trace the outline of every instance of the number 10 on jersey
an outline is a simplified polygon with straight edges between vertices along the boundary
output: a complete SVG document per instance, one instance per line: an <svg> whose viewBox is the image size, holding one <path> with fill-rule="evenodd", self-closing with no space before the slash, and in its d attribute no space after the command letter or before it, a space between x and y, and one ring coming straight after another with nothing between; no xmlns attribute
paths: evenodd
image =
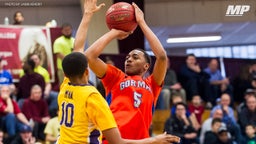
<svg viewBox="0 0 256 144"><path fill-rule="evenodd" d="M71 103L69 103L63 102L61 106L62 116L61 115L60 125L65 125L67 127L72 127L74 120L74 105Z"/></svg>

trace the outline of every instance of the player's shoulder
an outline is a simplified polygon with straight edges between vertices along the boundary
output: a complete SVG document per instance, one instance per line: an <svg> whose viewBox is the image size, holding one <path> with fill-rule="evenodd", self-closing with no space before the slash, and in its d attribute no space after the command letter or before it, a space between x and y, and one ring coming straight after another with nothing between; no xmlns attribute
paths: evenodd
<svg viewBox="0 0 256 144"><path fill-rule="evenodd" d="M125 73L120 69L115 66L108 64L107 67L106 75L103 77L107 76L111 79L113 80L113 78L120 78L125 77ZM114 76L116 77L111 77Z"/></svg>
<svg viewBox="0 0 256 144"><path fill-rule="evenodd" d="M84 86L76 89L77 93L86 94L86 95L90 95L94 93L100 94L99 93L99 92L94 86L88 85L89 86Z"/></svg>
<svg viewBox="0 0 256 144"><path fill-rule="evenodd" d="M89 94L89 95L94 94L100 94L100 93L95 86L91 85L87 85L89 86L85 86L83 89L83 91Z"/></svg>

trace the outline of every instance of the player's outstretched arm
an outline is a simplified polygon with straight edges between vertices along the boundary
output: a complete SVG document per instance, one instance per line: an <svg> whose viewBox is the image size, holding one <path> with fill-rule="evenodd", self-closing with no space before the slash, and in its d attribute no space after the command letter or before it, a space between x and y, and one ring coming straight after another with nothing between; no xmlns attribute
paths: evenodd
<svg viewBox="0 0 256 144"><path fill-rule="evenodd" d="M176 136L170 135L165 133L158 135L154 137L147 138L139 140L122 139L120 134L118 130L118 128L110 128L112 129L105 130L104 129L103 134L106 138L110 144L117 144L115 143L122 144L163 144L178 143L180 142L180 138Z"/></svg>
<svg viewBox="0 0 256 144"><path fill-rule="evenodd" d="M120 30L112 29L97 40L87 49L86 48L85 54L88 59L89 66L91 70L95 73L97 77L102 78L105 74L107 69L107 65L100 59L99 60L99 56L107 45L114 39L120 39L120 40L125 38L129 36L130 33L129 32L125 32Z"/></svg>
<svg viewBox="0 0 256 144"><path fill-rule="evenodd" d="M83 12L83 16L77 31L76 38L75 36L74 51L76 51L83 52L86 40L88 28L89 26L89 22L90 22L92 17L94 13L100 10L105 4L103 3L97 6L97 0L85 0L84 3L84 7L83 5L84 10Z"/></svg>
<svg viewBox="0 0 256 144"><path fill-rule="evenodd" d="M144 19L144 14L138 6L134 3L132 3L135 9L136 20L141 29L149 43L152 50L156 58L156 60L153 71L152 73L155 80L159 85L161 85L164 79L166 73L167 63L167 56L165 51L162 45L159 40L146 23Z"/></svg>
<svg viewBox="0 0 256 144"><path fill-rule="evenodd" d="M139 140L125 140L125 144L167 144L180 143L180 138L176 136L168 134L166 134L166 131L165 133L158 135L154 137L147 138Z"/></svg>

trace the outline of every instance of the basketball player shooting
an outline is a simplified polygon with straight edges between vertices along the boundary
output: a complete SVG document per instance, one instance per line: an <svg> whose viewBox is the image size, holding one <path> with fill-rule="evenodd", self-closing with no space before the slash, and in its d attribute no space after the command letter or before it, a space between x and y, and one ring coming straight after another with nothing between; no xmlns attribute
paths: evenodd
<svg viewBox="0 0 256 144"><path fill-rule="evenodd" d="M135 3L132 4L135 9L135 15L138 26L139 26L147 39L156 58L155 64L151 75L147 77L144 76L150 67L151 63L150 57L144 50L138 49L134 49L126 56L125 65L125 72L124 72L112 65L108 65L101 60L99 56L107 45L114 39L123 39L128 37L129 32L120 31L116 29L112 29L100 38L85 51L85 55L87 56L90 68L102 81L107 93L111 93L112 99L110 106L112 112L118 125L122 137L129 139L141 139L149 137L149 129L152 119L152 109L155 105L160 92L166 71L167 63L167 56L165 51L157 37L151 30L146 23L144 19L144 14Z"/></svg>
<svg viewBox="0 0 256 144"><path fill-rule="evenodd" d="M179 138L175 136L169 135L165 133L151 138L147 138L139 140L130 140L121 138L117 125L107 103L96 89L96 88L88 84L88 78L89 80L88 71L88 65L86 56L82 53L86 39L87 32L89 23L94 13L98 11L103 5L96 6L97 0L84 0L84 10L83 17L79 26L76 37L75 47L75 51L65 57L62 64L65 75L66 76L61 86L60 91L58 98L59 111L60 129L60 135L56 143L58 144L77 143L99 144L102 143L102 133L110 143L115 144L166 144L174 142L179 142ZM125 32L112 29L111 32L114 37L120 36L124 38L129 35ZM98 56L97 54L101 52L96 47L95 52L91 50L93 56ZM103 43L103 47L99 47L101 51L107 43L108 42ZM105 65L102 62L101 65Z"/></svg>

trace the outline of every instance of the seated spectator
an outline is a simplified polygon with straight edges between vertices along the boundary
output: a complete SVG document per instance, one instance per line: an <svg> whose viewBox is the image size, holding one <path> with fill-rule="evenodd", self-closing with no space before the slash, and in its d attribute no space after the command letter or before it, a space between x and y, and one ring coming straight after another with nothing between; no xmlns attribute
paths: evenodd
<svg viewBox="0 0 256 144"><path fill-rule="evenodd" d="M245 144L256 144L256 133L255 126L251 124L248 124L245 129L246 137L245 143L246 142Z"/></svg>
<svg viewBox="0 0 256 144"><path fill-rule="evenodd" d="M252 89L256 89L256 72L255 70L252 74L251 79L252 77L251 83L251 87Z"/></svg>
<svg viewBox="0 0 256 144"><path fill-rule="evenodd" d="M114 61L108 56L105 58L105 62L106 64L115 65Z"/></svg>
<svg viewBox="0 0 256 144"><path fill-rule="evenodd" d="M55 109L55 114L56 112L55 116L48 121L44 130L45 135L46 135L45 139L46 143L44 144L54 144L57 140L59 134L60 126L58 119L58 109Z"/></svg>
<svg viewBox="0 0 256 144"><path fill-rule="evenodd" d="M211 126L211 130L206 132L204 138L205 136L203 144L217 144L218 142L218 131L221 126L222 122L222 120L218 118L214 118L212 121Z"/></svg>
<svg viewBox="0 0 256 144"><path fill-rule="evenodd" d="M210 117L203 122L200 133L200 144L204 144L203 143L205 139L205 133L208 131L212 131L212 123L213 119L221 119L223 118L223 114L222 110L218 109L213 113L212 117ZM223 123L222 121L222 125L226 125Z"/></svg>
<svg viewBox="0 0 256 144"><path fill-rule="evenodd" d="M221 74L221 71L219 69L219 65L217 59L211 59L209 63L207 68L204 69L205 72L210 75L210 80L209 78L210 86L210 94L209 99L212 105L215 105L215 99L216 99L223 93L228 93L231 97L232 95L232 88L231 86L228 78L224 78Z"/></svg>
<svg viewBox="0 0 256 144"><path fill-rule="evenodd" d="M196 95L194 97L193 95L192 102L193 103L189 104L188 108L189 112L195 114L196 118L199 123L200 124L201 124L202 116L202 115L204 112L204 106L202 105L202 101L200 96Z"/></svg>
<svg viewBox="0 0 256 144"><path fill-rule="evenodd" d="M236 142L232 140L233 139L229 137L229 132L226 126L221 126L218 131L218 142L215 144L236 144ZM240 144L242 144L241 142Z"/></svg>
<svg viewBox="0 0 256 144"><path fill-rule="evenodd" d="M49 103L49 110L51 110L56 109L58 104L57 105L57 100L58 92L52 91L52 86L50 82L50 75L48 71L43 67L41 66L42 64L41 60L39 56L40 55L34 54L33 53L30 57L30 59L31 59L35 62L35 66L34 71L42 76L43 76L45 83L44 97Z"/></svg>
<svg viewBox="0 0 256 144"><path fill-rule="evenodd" d="M210 76L202 70L196 60L196 58L194 54L189 54L186 59L186 64L181 67L180 74L182 86L183 86L186 92L187 99L190 100L192 99L192 96L197 95L201 96L202 99L206 102L208 107L211 107L211 104L209 100L210 85L209 80Z"/></svg>
<svg viewBox="0 0 256 144"><path fill-rule="evenodd" d="M188 117L186 115L186 109L187 109L185 104L181 102L176 104L176 109L175 114L171 116L167 119L165 123L164 130L165 131L169 134L172 134L177 136L180 137L183 144L187 144L198 143L197 140L197 133L195 129L193 128L192 123Z"/></svg>
<svg viewBox="0 0 256 144"><path fill-rule="evenodd" d="M241 110L246 107L246 100L249 96L254 95L252 96L256 96L256 90L252 89L247 89L244 94L244 101L240 103L237 107L237 112L240 113L241 113Z"/></svg>
<svg viewBox="0 0 256 144"><path fill-rule="evenodd" d="M1 87L1 86L5 85L9 85L11 90L12 95L14 93L16 88L13 82L13 78L10 72L4 69L4 66L3 59L4 58L0 57L0 89Z"/></svg>
<svg viewBox="0 0 256 144"><path fill-rule="evenodd" d="M256 127L256 98L254 94L252 95L248 95L248 97L246 99L246 107L245 107L241 110L242 111L238 113L238 121L240 125L242 132L245 132L245 129L246 125L251 124L255 125Z"/></svg>
<svg viewBox="0 0 256 144"><path fill-rule="evenodd" d="M256 71L256 63L254 63L245 65L243 67L242 66L237 77L235 77L232 83L232 84L234 88L234 100L237 102L242 102L244 99L244 93L246 90L247 89L254 89L252 85L252 81Z"/></svg>
<svg viewBox="0 0 256 144"><path fill-rule="evenodd" d="M2 85L0 92L1 95L0 100L0 107L1 125L2 125L4 130L6 130L9 137L10 138L16 135L16 134L18 127L18 126L29 125L29 121L26 118L23 113L21 113L20 109L15 101L10 98L11 91L9 86L7 85L3 86Z"/></svg>
<svg viewBox="0 0 256 144"><path fill-rule="evenodd" d="M0 129L0 144L5 144L3 143L4 141L4 133L2 129Z"/></svg>
<svg viewBox="0 0 256 144"><path fill-rule="evenodd" d="M231 120L232 123L236 123L236 119L234 115L234 111L232 107L230 107L230 104L231 100L229 94L225 93L221 95L220 104L213 107L213 109L211 111L211 117L212 115L213 114L215 110L220 109L223 111L224 117L226 117Z"/></svg>
<svg viewBox="0 0 256 144"><path fill-rule="evenodd" d="M181 84L177 81L177 77L175 71L170 68L170 61L168 58L168 64L166 74L164 81L164 84L158 99L158 103L156 108L164 109L168 109L170 108L170 104L171 96L173 92L179 92L181 95L183 100L186 101L186 93L184 89L182 88Z"/></svg>
<svg viewBox="0 0 256 144"><path fill-rule="evenodd" d="M176 108L176 104L179 103L183 102L185 104L183 99L182 98L181 94L177 92L176 94L176 92L172 94L171 101L172 105L171 110L171 115L175 115ZM193 128L197 131L199 130L201 126L200 125L196 118L195 114L193 113L192 115L188 109L186 109L186 116L191 120Z"/></svg>
<svg viewBox="0 0 256 144"><path fill-rule="evenodd" d="M22 108L22 112L23 112L27 119L32 120L34 121L33 134L36 138L36 139L45 140L45 136L44 131L46 123L50 120L49 114L48 111L48 107L47 102L43 99L42 98L42 90L40 86L38 85L33 85L31 89L31 93L30 97L25 100Z"/></svg>
<svg viewBox="0 0 256 144"><path fill-rule="evenodd" d="M176 104L182 102L185 104L186 104L182 97L180 93L176 93L176 92L172 94L171 99L171 106L172 104L171 111L171 115L174 115L176 110ZM186 114L188 117L191 115L189 111L187 109Z"/></svg>
<svg viewBox="0 0 256 144"><path fill-rule="evenodd" d="M234 115L234 110L229 106L230 104L230 97L227 93L223 93L221 96L221 100L219 105L217 105L212 109L211 114L211 115L218 109L222 110L223 114L223 118L222 119L223 121L226 125L228 130L231 134L238 143L242 143L243 141L243 139L240 127L239 126L236 121L236 119Z"/></svg>
<svg viewBox="0 0 256 144"><path fill-rule="evenodd" d="M19 134L15 136L15 137L11 142L10 144L36 144L36 138L32 136L32 128L30 126L22 125L24 126L20 126L19 129Z"/></svg>
<svg viewBox="0 0 256 144"><path fill-rule="evenodd" d="M44 78L39 74L34 72L35 64L35 62L33 60L29 59L24 63L23 68L25 75L20 78L19 84L17 90L17 97L18 103L20 108L22 108L22 105L24 101L24 99L28 98L30 95L30 91L32 86L36 84L40 86L43 90L44 92L45 86Z"/></svg>

